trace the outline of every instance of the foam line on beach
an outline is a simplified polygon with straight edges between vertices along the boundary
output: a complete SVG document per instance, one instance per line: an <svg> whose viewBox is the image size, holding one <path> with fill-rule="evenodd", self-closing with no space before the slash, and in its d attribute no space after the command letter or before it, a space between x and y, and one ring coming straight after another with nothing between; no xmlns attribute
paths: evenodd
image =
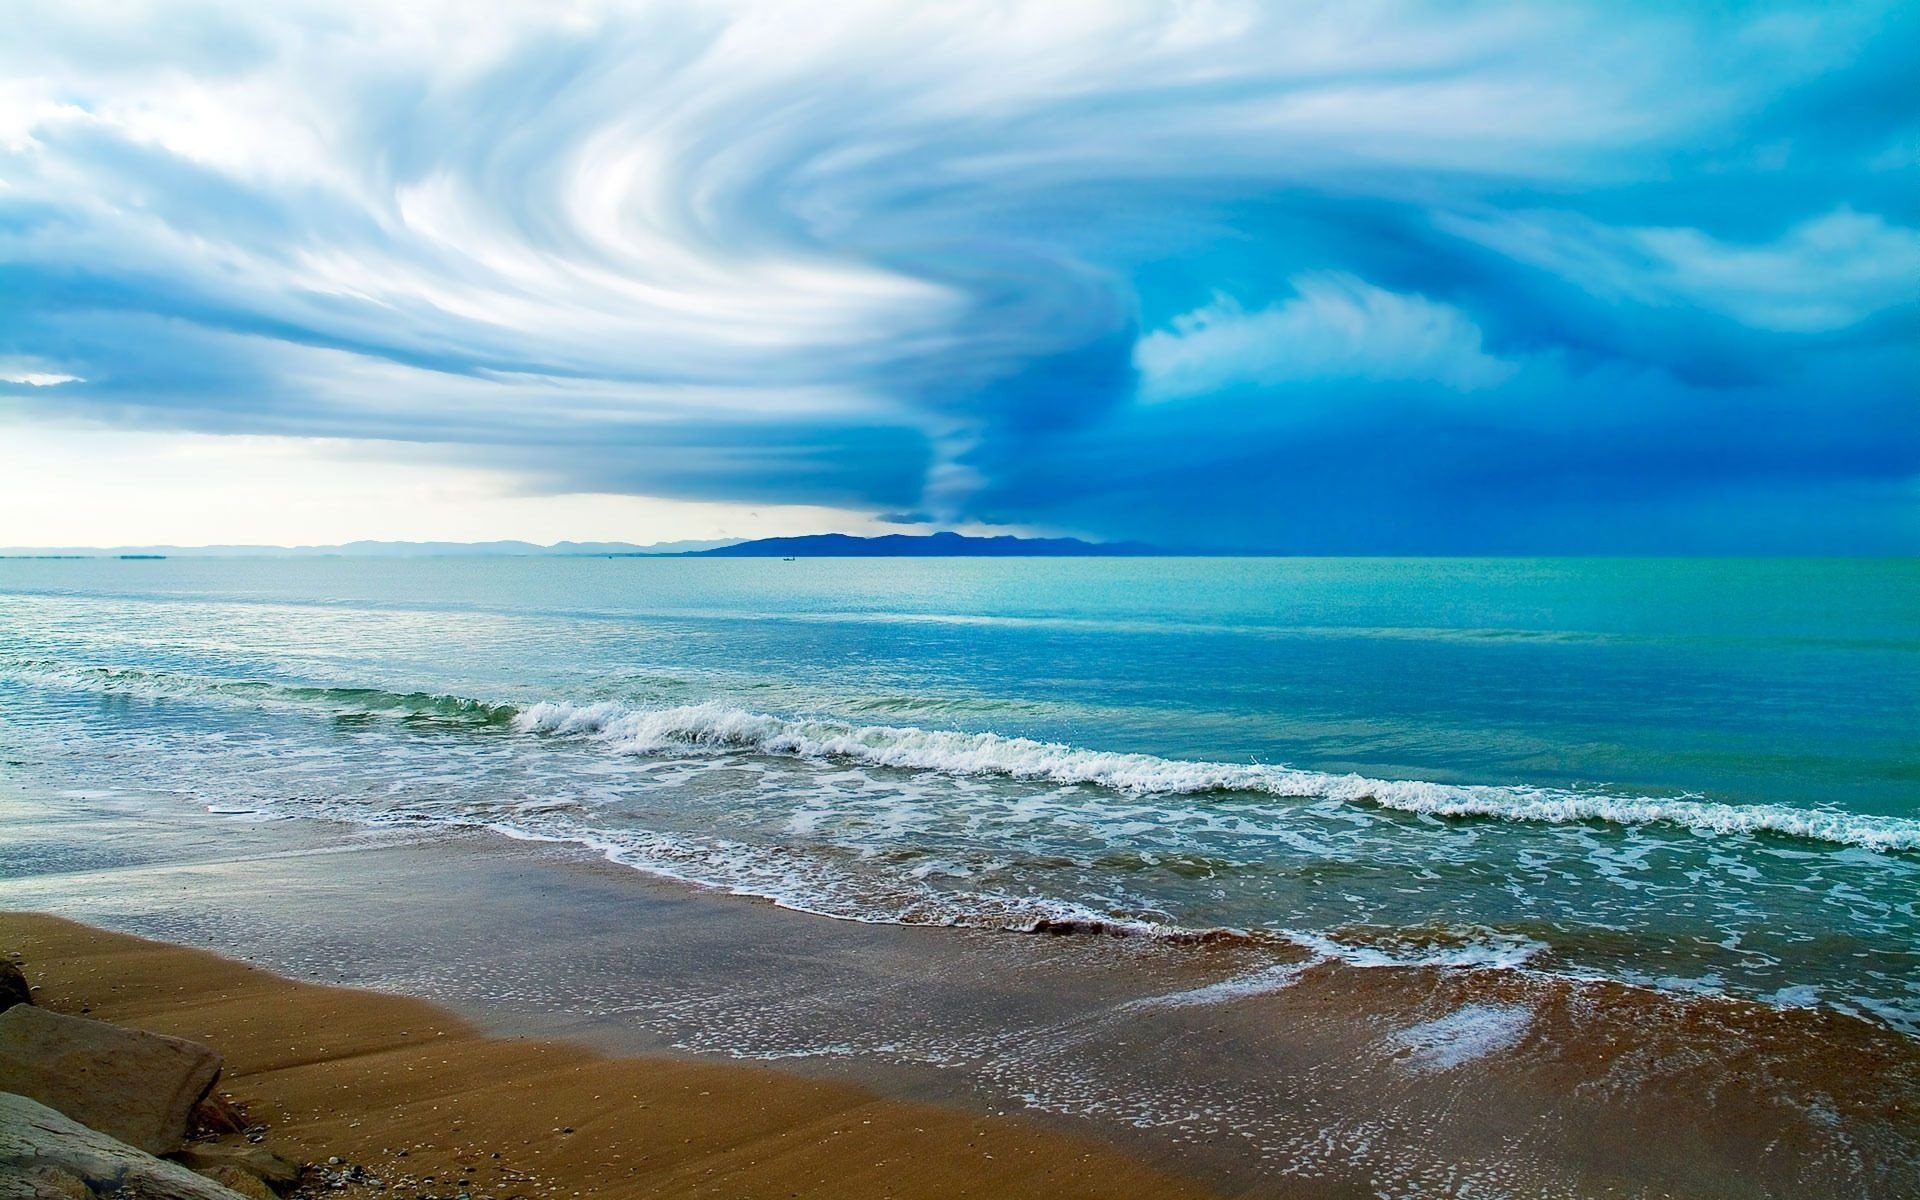
<svg viewBox="0 0 1920 1200"><path fill-rule="evenodd" d="M1386 1039L1388 1047L1417 1071L1445 1071L1512 1048L1525 1038L1534 1021L1535 1013L1524 1005L1473 1003L1437 1018L1400 1031Z"/></svg>

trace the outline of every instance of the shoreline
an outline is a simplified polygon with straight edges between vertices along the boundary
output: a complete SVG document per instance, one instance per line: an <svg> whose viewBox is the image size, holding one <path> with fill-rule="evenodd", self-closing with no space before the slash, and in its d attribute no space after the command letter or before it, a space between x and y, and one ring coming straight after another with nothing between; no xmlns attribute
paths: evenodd
<svg viewBox="0 0 1920 1200"><path fill-rule="evenodd" d="M474 831L374 830L307 820L239 821L139 793L26 796L0 791L0 907L48 912L112 930L205 949L297 979L422 998L506 1043L565 1041L586 1053L729 1070L739 1067L983 1119L1001 1114L1111 1151L1199 1191L1243 1196L1454 1195L1467 1187L1490 1196L1845 1197L1907 1194L1920 1178L1920 1047L1857 1018L1490 969L1279 962L1244 945L1162 945L1150 939L1036 936L836 921L654 878L586 852Z"/></svg>
<svg viewBox="0 0 1920 1200"><path fill-rule="evenodd" d="M812 1079L762 1066L603 1053L573 1041L490 1035L445 1008L415 998L302 982L203 950L120 934L43 913L0 912L0 946L24 959L39 1003L51 1009L207 1043L227 1060L220 1087L265 1126L275 1152L310 1163L338 1159L383 1183L351 1182L337 1195L438 1196L766 1196L1091 1197L1117 1195L1185 1200L1213 1194L1139 1162L1112 1146L1019 1119L884 1097L853 1085Z"/></svg>

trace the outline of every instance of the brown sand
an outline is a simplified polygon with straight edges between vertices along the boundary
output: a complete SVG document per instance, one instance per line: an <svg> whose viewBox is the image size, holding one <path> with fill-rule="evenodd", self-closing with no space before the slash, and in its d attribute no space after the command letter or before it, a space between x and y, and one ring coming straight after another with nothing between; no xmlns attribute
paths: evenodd
<svg viewBox="0 0 1920 1200"><path fill-rule="evenodd" d="M19 954L46 1007L205 1042L226 1056L220 1087L269 1128L265 1146L293 1159L320 1163L335 1155L385 1181L385 1190L354 1186L334 1195L697 1197L1046 1197L1198 1197L1203 1190L1143 1165L1110 1146L1012 1118L882 1098L861 1089L751 1066L657 1057L608 1057L566 1042L492 1037L435 1005L409 998L297 982L203 951L152 942L38 914L0 913L0 951Z"/></svg>

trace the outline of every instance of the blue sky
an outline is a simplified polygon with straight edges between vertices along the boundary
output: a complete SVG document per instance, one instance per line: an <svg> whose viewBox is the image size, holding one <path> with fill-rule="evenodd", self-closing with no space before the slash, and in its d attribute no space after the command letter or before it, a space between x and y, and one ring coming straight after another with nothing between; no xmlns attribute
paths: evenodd
<svg viewBox="0 0 1920 1200"><path fill-rule="evenodd" d="M1910 4L974 3L661 3L638 5L32 5L14 13L0 52L0 544L326 540L366 537L671 537L990 528L1310 552L1920 552L1920 8Z"/></svg>

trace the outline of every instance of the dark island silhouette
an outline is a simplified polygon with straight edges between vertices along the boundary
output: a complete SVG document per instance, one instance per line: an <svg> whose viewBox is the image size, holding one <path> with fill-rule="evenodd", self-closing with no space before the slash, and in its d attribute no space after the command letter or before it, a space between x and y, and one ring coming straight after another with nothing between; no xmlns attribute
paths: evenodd
<svg viewBox="0 0 1920 1200"><path fill-rule="evenodd" d="M682 556L695 557L1074 557L1158 555L1166 551L1137 542L1097 543L1074 538L1026 538L1011 536L976 537L949 532L926 535L890 535L863 537L841 534L823 534L759 539L695 552Z"/></svg>

